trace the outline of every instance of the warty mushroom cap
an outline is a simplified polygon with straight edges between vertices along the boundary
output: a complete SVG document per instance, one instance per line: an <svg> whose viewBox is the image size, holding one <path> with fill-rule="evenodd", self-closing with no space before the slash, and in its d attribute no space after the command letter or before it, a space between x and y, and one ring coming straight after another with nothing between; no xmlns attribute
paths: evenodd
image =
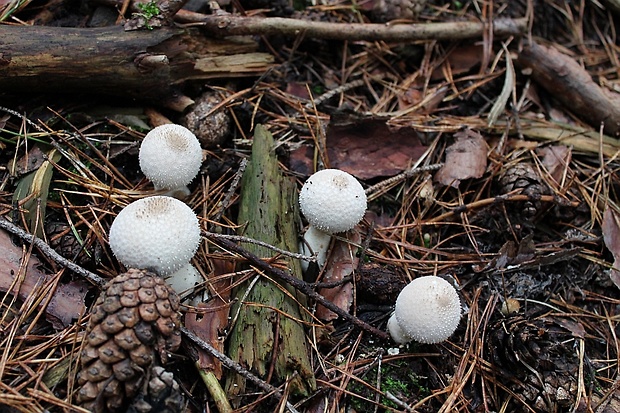
<svg viewBox="0 0 620 413"><path fill-rule="evenodd" d="M461 306L458 294L453 286L443 278L436 276L423 276L415 279L403 289L397 298L394 315L400 329L412 339L422 343L439 343L449 338L457 328L461 317ZM395 337L395 341L400 342L399 338Z"/></svg>
<svg viewBox="0 0 620 413"><path fill-rule="evenodd" d="M140 167L145 176L152 181L157 189L175 189L180 188L188 184L195 178L199 171L202 163L202 152L199 141L191 131L181 125L171 124L164 124L156 127L149 132L142 141L139 152L139 161Z"/></svg>
<svg viewBox="0 0 620 413"><path fill-rule="evenodd" d="M198 220L194 212L184 203L174 198L165 196L153 196L138 200L128 205L117 216L110 227L109 238L110 246L115 256L127 267L152 270L160 275L166 275L176 271L188 263L195 253L200 243L200 229Z"/></svg>
<svg viewBox="0 0 620 413"><path fill-rule="evenodd" d="M363 218L367 205L367 199L363 187L356 178L346 172L336 169L326 169L317 172L309 177L302 187L299 197L300 208L310 225L324 232L331 234L343 232L350 230Z"/></svg>

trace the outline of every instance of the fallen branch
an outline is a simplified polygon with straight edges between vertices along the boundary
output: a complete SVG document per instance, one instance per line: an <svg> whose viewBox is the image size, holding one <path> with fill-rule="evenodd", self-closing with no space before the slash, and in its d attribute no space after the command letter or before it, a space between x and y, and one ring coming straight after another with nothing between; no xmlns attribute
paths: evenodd
<svg viewBox="0 0 620 413"><path fill-rule="evenodd" d="M257 43L250 38L220 39L208 38L195 29L187 29L164 27L154 30L139 30L126 32L121 26L88 29L78 28L27 26L0 26L0 90L4 92L23 93L28 90L34 93L75 93L120 96L126 99L136 99L153 102L181 111L194 102L179 92L176 86L188 80L201 80L262 75L272 65L274 57L269 54L257 52Z"/></svg>
<svg viewBox="0 0 620 413"><path fill-rule="evenodd" d="M258 276L255 282L246 281L232 292L236 299L231 312L236 313L235 320L229 326L228 355L238 363L248 366L260 377L269 377L278 382L287 381L288 391L294 395L307 396L315 390L316 384L309 350L304 329L305 296L297 296L293 289L280 281ZM284 250L295 251L298 246L298 230L296 218L297 192L294 181L283 175L275 151L275 140L263 125L257 125L254 130L252 149L247 168L241 180L238 221L245 235ZM245 377L233 374L228 377L226 387L228 394L233 396L245 394ZM295 279L302 276L301 266L298 260L282 256L285 266L290 269L290 276ZM247 251L263 257L271 257L271 250L253 243L246 246Z"/></svg>
<svg viewBox="0 0 620 413"><path fill-rule="evenodd" d="M13 224L5 218L1 216L0 221L0 227L10 233L17 236L24 241L34 244L42 253L55 262L63 267L67 268L96 285L100 287L106 283L106 280L63 257L55 251L42 239L36 237Z"/></svg>
<svg viewBox="0 0 620 413"><path fill-rule="evenodd" d="M465 205L461 205L445 213L424 222L424 224L437 224L464 213L475 210L495 204L510 202L536 201L554 203L564 206L575 208L579 206L579 202L565 200L556 196L550 195L542 195L538 197L533 197L528 195L516 194L507 194L503 195L499 195L495 197L482 199Z"/></svg>
<svg viewBox="0 0 620 413"><path fill-rule="evenodd" d="M573 59L553 47L549 47L532 42L524 47L520 53L517 62L523 68L531 69L533 79L559 101L572 113L598 130L603 123L605 133L616 137L620 136L620 96L607 92L595 83L590 74Z"/></svg>
<svg viewBox="0 0 620 413"><path fill-rule="evenodd" d="M266 18L258 17L249 17L226 14L208 15L181 9L175 14L174 18L176 22L198 25L204 27L213 34L219 36L256 35L281 35L295 37L302 35L309 38L356 41L397 41L438 40L453 40L473 38L481 38L484 34L489 32L489 23L480 21L400 24L346 23L321 22L289 18L270 17ZM494 38L505 38L511 36L520 36L527 32L528 26L528 18L519 18L515 19L498 19L492 22ZM97 0L98 3L118 7L123 4L123 0ZM130 10L138 11L134 1Z"/></svg>
<svg viewBox="0 0 620 413"><path fill-rule="evenodd" d="M247 17L228 15L210 15L199 18L192 15L198 21L192 22L203 27L211 33L217 36L260 35L281 35L295 37L302 35L308 38L315 38L348 41L390 41L397 42L427 40L451 40L475 38L481 38L488 30L488 24L484 22L451 22L412 24L337 23L321 22L275 17L271 18ZM501 38L523 35L527 29L527 19L522 17L517 19L498 19L492 23L494 38ZM179 12L176 18L191 17L186 14Z"/></svg>

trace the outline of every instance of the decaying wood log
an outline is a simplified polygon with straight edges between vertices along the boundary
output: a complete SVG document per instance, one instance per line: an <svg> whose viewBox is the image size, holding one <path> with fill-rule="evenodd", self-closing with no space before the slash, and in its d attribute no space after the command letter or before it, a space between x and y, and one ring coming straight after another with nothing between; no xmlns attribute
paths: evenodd
<svg viewBox="0 0 620 413"><path fill-rule="evenodd" d="M182 110L193 102L177 90L176 86L186 81L259 75L269 68L273 62L273 55L257 52L257 43L250 39L241 37L222 39L214 39L203 36L196 30L165 27L154 30L125 31L119 26L92 29L31 26L0 26L0 91L19 93L58 93L79 92L86 95L97 94L117 96L161 103L176 110Z"/></svg>
<svg viewBox="0 0 620 413"><path fill-rule="evenodd" d="M300 308L305 302L305 298L291 287L262 275L257 281L244 283L236 290L237 302L231 312L237 320L229 336L229 354L231 358L263 378L273 372L273 378L277 381L289 380L289 391L293 394L309 394L316 385L303 326L300 321L306 318ZM282 176L275 153L273 136L260 124L256 128L253 141L251 158L242 180L239 220L245 235L289 251L296 251L298 246L296 217L300 216L297 211L297 194L294 182ZM245 386L245 378L233 373L227 384L228 392L233 395L243 394ZM297 259L283 258L291 275L301 278L301 265ZM273 256L273 252L265 247L249 244L246 249L257 255L268 258Z"/></svg>
<svg viewBox="0 0 620 413"><path fill-rule="evenodd" d="M546 46L531 42L523 48L516 62L523 68L530 69L532 78L555 98L564 105L566 109L598 130L603 123L604 132L614 137L620 137L620 96L607 92L594 82L590 74L573 59L551 46Z"/></svg>

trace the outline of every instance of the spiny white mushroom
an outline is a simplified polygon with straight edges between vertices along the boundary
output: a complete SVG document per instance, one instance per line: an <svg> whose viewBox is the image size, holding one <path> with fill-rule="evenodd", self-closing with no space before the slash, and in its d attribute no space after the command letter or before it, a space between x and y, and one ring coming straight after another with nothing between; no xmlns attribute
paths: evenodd
<svg viewBox="0 0 620 413"><path fill-rule="evenodd" d="M109 241L111 249L118 260L128 267L151 270L162 276L168 275L180 269L188 263L195 253L200 243L200 229L197 217L193 211L184 203L174 198L165 196L152 196L135 201L124 208L117 216L111 226L109 234Z"/></svg>
<svg viewBox="0 0 620 413"><path fill-rule="evenodd" d="M357 225L363 217L367 206L367 199L363 187L356 178L346 172L335 169L324 169L310 176L304 184L300 192L299 199L301 211L311 225L304 235L304 241L302 247L304 254L309 255L316 254L319 267L325 264L327 256L327 252L332 234L349 231ZM304 272L309 265L304 261L302 265Z"/></svg>
<svg viewBox="0 0 620 413"><path fill-rule="evenodd" d="M435 276L423 276L415 279L401 291L396 301L395 312L388 321L388 330L393 340L400 344L406 343L413 340L423 343L439 343L449 338L457 328L461 317L461 307L458 294L453 286L443 278Z"/></svg>
<svg viewBox="0 0 620 413"><path fill-rule="evenodd" d="M165 124L154 128L146 135L141 144L139 152L139 161L141 169L145 176L153 182L155 189L160 190L168 190L167 195L184 197L190 194L187 186L198 174L202 161L202 152L199 141L193 133L183 126L174 124Z"/></svg>

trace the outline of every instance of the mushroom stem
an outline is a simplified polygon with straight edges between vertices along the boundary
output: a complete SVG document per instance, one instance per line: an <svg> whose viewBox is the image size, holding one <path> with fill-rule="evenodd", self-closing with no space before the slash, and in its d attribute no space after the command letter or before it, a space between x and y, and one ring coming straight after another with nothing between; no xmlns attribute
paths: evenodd
<svg viewBox="0 0 620 413"><path fill-rule="evenodd" d="M199 294L193 297L188 301L188 297L194 293L196 286L204 282L203 278L199 272L191 263L188 263L177 271L164 277L165 281L182 297L182 301L193 306L205 301L208 297L206 290Z"/></svg>
<svg viewBox="0 0 620 413"><path fill-rule="evenodd" d="M190 195L191 191L189 190L188 186L183 186L176 188L172 189L161 186L153 183L155 191L166 191L157 195L165 196L169 196L177 199L182 200L186 198Z"/></svg>
<svg viewBox="0 0 620 413"><path fill-rule="evenodd" d="M394 342L398 344L405 344L413 340L400 326L398 322L394 313L393 313L389 319L387 325L387 329L390 335Z"/></svg>
<svg viewBox="0 0 620 413"><path fill-rule="evenodd" d="M327 254L331 239L331 235L318 229L311 224L306 232L305 231L301 248L304 255L316 255L317 262L318 267L321 268L325 265L327 258ZM303 271L307 271L309 264L306 260L301 262Z"/></svg>

